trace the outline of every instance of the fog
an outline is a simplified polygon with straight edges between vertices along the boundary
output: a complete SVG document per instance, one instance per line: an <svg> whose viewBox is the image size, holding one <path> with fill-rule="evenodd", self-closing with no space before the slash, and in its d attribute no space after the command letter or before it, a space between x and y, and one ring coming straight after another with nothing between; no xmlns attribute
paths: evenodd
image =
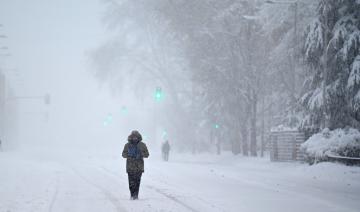
<svg viewBox="0 0 360 212"><path fill-rule="evenodd" d="M314 0L274 1L252 0L76 0L0 0L0 211L192 211L359 211L360 205L357 200L360 193L359 171L360 151L360 4L358 0L340 1ZM128 171L132 160L145 164L145 170ZM141 185L141 189L134 193L132 185Z"/></svg>
<svg viewBox="0 0 360 212"><path fill-rule="evenodd" d="M162 40L161 31L154 33L155 28L151 30L151 40L148 44L148 37L140 35L143 31L141 27L125 33L119 32L121 27L110 26L112 21L107 20L107 13L111 10L106 2L94 1L90 2L55 2L39 1L29 5L19 1L5 2L1 12L2 31L7 37L2 44L9 47L8 51L11 56L1 58L2 68L8 79L8 90L13 89L14 99L7 104L14 104L18 107L16 125L9 131L16 130L16 135L9 133L9 137L13 137L13 141L6 145L16 148L39 146L62 147L86 146L105 147L115 142L126 141L128 133L137 128L149 139L150 144L158 148L170 131L177 127L178 134L182 134L181 126L186 125L187 120L175 121L170 119L179 119L176 115L179 105L175 105L179 97L184 96L185 101L190 101L189 90L183 86L191 87L190 76L181 69L184 65L182 59L174 58L182 52L175 49L173 43ZM165 73L161 70L155 70L158 62L153 62L166 54L165 60L179 60L174 64L165 64L161 61L162 68L172 68L171 72ZM157 88L161 88L161 100L157 101L154 97ZM41 97L50 94L50 104L45 104ZM117 53L121 48L128 49L129 53ZM170 139L177 140L175 131ZM111 123L103 123L111 116ZM162 41L161 47L152 47ZM116 68L120 74L115 73Z"/></svg>
<svg viewBox="0 0 360 212"><path fill-rule="evenodd" d="M98 1L60 1L56 2L38 1L28 4L21 1L2 2L1 12L2 30L9 37L1 44L9 46L10 57L1 58L2 68L8 74L9 82L15 93L18 110L17 142L16 147L47 146L51 147L66 146L85 146L100 145L105 146L115 141L119 142L126 141L127 136L132 129L144 129L149 128L149 119L150 111L145 111L140 102L130 88L120 94L114 95L108 85L98 82L92 73L91 63L88 54L108 38L111 34L101 22L104 11L104 5ZM132 107L138 105L136 111L132 111L125 117L121 110L123 106ZM43 98L25 98L29 97L39 97L50 94L50 105L45 105ZM113 117L113 122L108 126L104 126L104 122L110 113ZM12 71L16 71L16 75L11 75Z"/></svg>

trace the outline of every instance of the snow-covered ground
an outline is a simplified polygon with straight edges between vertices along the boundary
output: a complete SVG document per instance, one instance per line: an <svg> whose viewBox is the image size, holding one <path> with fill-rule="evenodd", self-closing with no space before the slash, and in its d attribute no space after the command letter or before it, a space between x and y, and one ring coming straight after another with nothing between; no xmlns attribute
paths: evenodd
<svg viewBox="0 0 360 212"><path fill-rule="evenodd" d="M80 153L75 151L66 151L0 152L0 212L101 212L124 211L211 211L276 212L311 212L360 212L360 168L327 163L310 166L298 163L271 163L268 159L246 158L226 153L220 156L206 154L202 155L178 154L172 155L169 162L161 162L159 154L153 152L147 161L140 191L140 198L137 202L129 200L129 194L125 169L125 162L116 151L109 151Z"/></svg>

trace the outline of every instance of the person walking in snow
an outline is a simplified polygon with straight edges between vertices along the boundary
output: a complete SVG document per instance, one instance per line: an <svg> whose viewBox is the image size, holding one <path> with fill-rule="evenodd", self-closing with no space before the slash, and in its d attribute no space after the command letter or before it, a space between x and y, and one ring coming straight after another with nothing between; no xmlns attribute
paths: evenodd
<svg viewBox="0 0 360 212"><path fill-rule="evenodd" d="M130 192L132 200L138 199L140 185L142 173L144 172L144 162L143 158L149 158L149 153L146 144L142 142L142 136L138 131L134 130L128 137L128 143L125 144L122 154L122 158L126 158L126 170L128 175L129 187Z"/></svg>
<svg viewBox="0 0 360 212"><path fill-rule="evenodd" d="M163 143L162 147L162 151L163 159L164 161L168 161L169 159L170 146L168 140L167 140Z"/></svg>

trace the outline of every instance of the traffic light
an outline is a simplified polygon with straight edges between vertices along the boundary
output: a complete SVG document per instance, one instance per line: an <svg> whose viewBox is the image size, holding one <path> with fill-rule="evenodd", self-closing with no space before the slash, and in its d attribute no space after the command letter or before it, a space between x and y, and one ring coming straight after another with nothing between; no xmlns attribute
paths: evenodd
<svg viewBox="0 0 360 212"><path fill-rule="evenodd" d="M161 101L163 98L163 93L161 87L157 87L155 91L155 100L157 101Z"/></svg>
<svg viewBox="0 0 360 212"><path fill-rule="evenodd" d="M121 112L124 116L125 115L128 113L128 110L126 106L122 106L121 108Z"/></svg>
<svg viewBox="0 0 360 212"><path fill-rule="evenodd" d="M167 131L165 130L164 129L162 133L162 137L164 140L167 136Z"/></svg>
<svg viewBox="0 0 360 212"><path fill-rule="evenodd" d="M107 116L107 120L108 122L112 122L113 118L112 114L109 113Z"/></svg>
<svg viewBox="0 0 360 212"><path fill-rule="evenodd" d="M220 125L219 127L219 124L215 124L214 127L215 129L219 129Z"/></svg>
<svg viewBox="0 0 360 212"><path fill-rule="evenodd" d="M103 126L107 127L105 126L107 126L112 122L113 118L112 114L110 112L105 119L103 123Z"/></svg>

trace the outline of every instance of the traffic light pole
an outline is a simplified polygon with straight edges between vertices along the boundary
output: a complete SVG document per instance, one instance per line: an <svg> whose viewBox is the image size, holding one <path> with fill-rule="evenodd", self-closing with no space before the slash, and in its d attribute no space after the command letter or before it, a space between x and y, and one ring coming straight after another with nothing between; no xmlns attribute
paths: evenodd
<svg viewBox="0 0 360 212"><path fill-rule="evenodd" d="M0 71L0 139L1 139L4 133L4 128L5 124L4 119L5 121L5 96L6 92L5 87L6 89L5 81L5 77Z"/></svg>

